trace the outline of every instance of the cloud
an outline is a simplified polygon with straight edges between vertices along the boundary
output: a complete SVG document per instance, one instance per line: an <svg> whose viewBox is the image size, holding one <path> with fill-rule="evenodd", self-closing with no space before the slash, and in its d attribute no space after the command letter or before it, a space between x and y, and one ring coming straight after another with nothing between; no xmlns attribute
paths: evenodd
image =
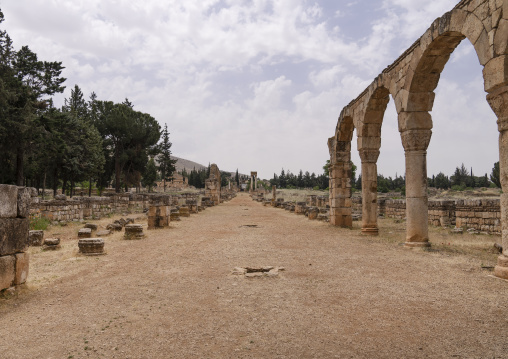
<svg viewBox="0 0 508 359"><path fill-rule="evenodd" d="M27 43L42 59L63 61L68 88L66 97L75 83L87 94L94 90L100 99L120 102L127 96L138 110L150 113L162 124L168 124L175 155L204 163L216 161L221 169L236 170L245 173L256 169L263 178L280 172L281 167L296 172L300 169L320 173L328 155L327 138L333 135L338 116L342 108L366 88L374 78L428 28L433 20L456 5L452 0L423 2L416 0L400 0L335 2L299 0L268 1L203 0L199 1L155 0L138 1L120 0L113 2L99 1L30 0L30 6L24 1L7 2L1 6L6 18L5 27L18 47ZM463 69L475 55L470 49L459 47L446 67L463 71L450 70L449 76L437 89L435 116L437 150L444 147L437 133L460 133L456 130L444 129L438 131L437 122L450 124L453 117L474 121L485 116L485 99L464 85L474 80L464 77ZM403 173L403 155L393 103L390 103L383 127L383 141L379 167L383 174ZM455 166L456 157L447 162L431 159L428 169ZM460 139L472 138L463 132L450 142L461 146ZM477 95L480 100L473 111L462 110L467 105L476 104ZM63 96L56 98L56 105L63 103ZM354 161L359 164L357 153L353 153ZM479 127L470 127L469 131L480 131Z"/></svg>

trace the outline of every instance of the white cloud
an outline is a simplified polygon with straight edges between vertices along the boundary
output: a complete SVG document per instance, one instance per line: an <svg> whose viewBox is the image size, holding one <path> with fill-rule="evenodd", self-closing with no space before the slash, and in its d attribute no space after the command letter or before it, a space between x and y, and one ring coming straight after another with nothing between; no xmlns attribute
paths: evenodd
<svg viewBox="0 0 508 359"><path fill-rule="evenodd" d="M433 1L404 0L364 1L374 19L367 16L363 6L354 6L358 1L331 4L323 1L293 0L270 1L266 0L241 1L231 0L150 0L144 1L120 0L113 2L97 0L29 0L8 1L1 5L6 18L5 27L18 47L27 43L42 59L63 61L69 90L76 82L86 94L95 91L100 99L122 101L127 96L138 109L152 114L161 124L168 123L174 154L199 162L216 162L220 168L244 172L257 169L262 177L269 177L283 167L296 173L300 169L320 173L328 154L326 139L333 135L338 115L343 107L365 89L377 74L428 28L433 20L456 5L453 0ZM485 98L462 85L458 77L439 84L434 117L441 124L440 116L463 118L466 124L485 117ZM388 176L403 172L403 154L393 109L389 108L384 126L380 171ZM475 55L468 50L459 48L449 64L456 65ZM341 29L352 21L363 31L362 35L346 37ZM450 139L460 147L460 138L467 139L469 131L481 131L474 123L467 131ZM429 162L429 169L451 166L440 159ZM463 110L466 105L476 104L477 97L479 102L472 112ZM451 144L447 142L436 145L437 151ZM435 133L432 145L441 142ZM447 134L448 128L438 131ZM455 124L462 129L469 127Z"/></svg>

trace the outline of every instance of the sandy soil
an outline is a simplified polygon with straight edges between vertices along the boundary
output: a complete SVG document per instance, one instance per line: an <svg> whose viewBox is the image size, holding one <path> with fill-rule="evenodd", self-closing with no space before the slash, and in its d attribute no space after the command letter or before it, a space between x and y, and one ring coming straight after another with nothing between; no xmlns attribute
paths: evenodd
<svg viewBox="0 0 508 359"><path fill-rule="evenodd" d="M409 250L398 245L405 235L394 228L383 229L379 239L362 237L357 230L341 229L254 202L246 195L241 195L231 201L175 223L169 229L145 231L148 237L137 241L122 240L120 233L105 238L107 255L96 257L78 256L76 234L78 225L52 229L61 232L63 247L59 252L43 252L38 248L31 248L31 272L26 286L11 296L0 300L0 358L19 358L380 358L508 358L508 282L490 276L491 272L481 269L482 259L436 251ZM285 266L277 277L246 278L231 273L236 266Z"/></svg>

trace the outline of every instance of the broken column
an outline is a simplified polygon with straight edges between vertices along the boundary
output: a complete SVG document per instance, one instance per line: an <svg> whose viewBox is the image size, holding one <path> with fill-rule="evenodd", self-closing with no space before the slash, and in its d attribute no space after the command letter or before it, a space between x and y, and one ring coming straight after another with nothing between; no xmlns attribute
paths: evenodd
<svg viewBox="0 0 508 359"><path fill-rule="evenodd" d="M11 185L0 184L0 291L14 285L25 283L28 275L29 265L29 256L26 252L29 244L29 209L31 198L31 190L28 188Z"/></svg>
<svg viewBox="0 0 508 359"><path fill-rule="evenodd" d="M150 205L148 213L148 229L152 229L163 228L168 226L170 221L170 207L165 205Z"/></svg>
<svg viewBox="0 0 508 359"><path fill-rule="evenodd" d="M125 230L124 239L128 240L137 239L141 239L145 236L143 230L143 228L141 224L128 224L125 226Z"/></svg>
<svg viewBox="0 0 508 359"><path fill-rule="evenodd" d="M221 203L221 174L216 164L212 164L210 167L210 174L209 178L205 182L205 196L209 197L215 206Z"/></svg>

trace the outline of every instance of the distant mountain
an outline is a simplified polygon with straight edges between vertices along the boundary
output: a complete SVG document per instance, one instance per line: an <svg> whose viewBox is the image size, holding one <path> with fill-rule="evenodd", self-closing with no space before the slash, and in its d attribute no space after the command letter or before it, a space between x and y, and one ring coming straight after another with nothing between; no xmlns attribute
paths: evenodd
<svg viewBox="0 0 508 359"><path fill-rule="evenodd" d="M187 172L191 172L194 169L198 170L207 168L208 164L206 166L192 161L177 157L172 155L172 158L177 160L176 164L175 164L177 172L181 172L184 168ZM224 171L226 171L220 167L220 165L217 166L219 166L219 170ZM235 171L236 172L231 172L233 176L237 172ZM240 175L244 175L242 174L240 173Z"/></svg>
<svg viewBox="0 0 508 359"><path fill-rule="evenodd" d="M177 160L176 164L175 164L177 172L181 172L184 168L188 173L194 169L198 170L206 168L207 166L188 160L174 156L171 156L172 158Z"/></svg>

